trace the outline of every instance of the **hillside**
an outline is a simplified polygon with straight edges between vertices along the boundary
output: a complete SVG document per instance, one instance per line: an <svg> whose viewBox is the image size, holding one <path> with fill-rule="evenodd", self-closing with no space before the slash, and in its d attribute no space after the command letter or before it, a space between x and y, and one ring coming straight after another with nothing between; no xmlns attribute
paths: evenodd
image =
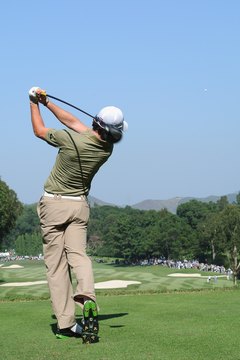
<svg viewBox="0 0 240 360"><path fill-rule="evenodd" d="M94 207L92 206L97 205L102 206L106 205L115 206L114 204L108 203L101 200L92 196L88 196L88 199L90 206Z"/></svg>
<svg viewBox="0 0 240 360"><path fill-rule="evenodd" d="M158 211L165 208L169 211L176 214L176 210L179 205L187 202L194 199L199 201L206 202L217 202L220 198L222 196L216 196L212 195L204 198L190 197L177 197L169 199L163 200L154 200L148 199L133 205L127 204L133 208L141 210L154 210ZM103 201L91 196L89 196L89 201L91 206L98 205L102 206L105 205L116 206L116 205L109 203ZM237 196L238 192L226 195L228 199L229 203L233 203L236 199L236 194Z"/></svg>
<svg viewBox="0 0 240 360"><path fill-rule="evenodd" d="M163 200L158 200L148 199L132 205L128 204L123 205L120 207L129 206L135 209L144 210L154 210L158 211L165 208L172 213L176 213L176 210L179 205L187 202L194 199L199 201L206 202L217 202L221 196L216 196L212 195L204 198L190 197L177 197L169 199ZM109 203L92 196L88 196L88 200L92 208L97 205L100 206L108 205L109 206L119 206L113 203ZM238 192L226 195L228 199L229 203L233 203L236 199Z"/></svg>
<svg viewBox="0 0 240 360"><path fill-rule="evenodd" d="M206 202L217 202L220 198L222 196L212 196L214 195L203 198L189 197L176 197L171 199L163 200L145 200L136 204L132 205L133 208L143 210L160 210L164 208L173 213L176 213L176 210L179 205L187 202L194 199L199 201ZM236 199L236 194L237 196L238 192L226 195L228 199L229 203L233 203Z"/></svg>

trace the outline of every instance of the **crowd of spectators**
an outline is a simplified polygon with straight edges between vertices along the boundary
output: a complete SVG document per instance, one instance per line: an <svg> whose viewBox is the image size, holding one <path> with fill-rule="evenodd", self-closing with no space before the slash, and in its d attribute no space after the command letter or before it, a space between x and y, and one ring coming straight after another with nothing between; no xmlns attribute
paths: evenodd
<svg viewBox="0 0 240 360"><path fill-rule="evenodd" d="M223 265L221 266L213 264L202 263L197 260L168 260L163 257L159 257L161 258L156 258L144 259L132 261L122 260L116 259L111 262L116 265L135 266L164 266L169 268L182 270L183 269L195 269L204 272L212 272L225 275L231 275L232 273L231 269L226 269ZM0 253L0 261L3 262L15 261L26 260L43 260L43 256L41 253L37 256L19 256L9 253ZM100 258L96 258L95 261L99 263L106 262Z"/></svg>
<svg viewBox="0 0 240 360"><path fill-rule="evenodd" d="M9 253L0 253L0 261L3 262L15 261L28 260L43 260L43 258L42 254L41 254L37 256L19 256Z"/></svg>
<svg viewBox="0 0 240 360"><path fill-rule="evenodd" d="M115 260L115 264L119 265L142 266L163 266L174 269L195 269L204 272L212 272L220 274L228 275L232 273L231 269L226 269L222 264L221 266L213 264L202 263L197 260L170 260L166 259L163 257L159 258L154 258L139 260L137 260L130 262L123 260Z"/></svg>

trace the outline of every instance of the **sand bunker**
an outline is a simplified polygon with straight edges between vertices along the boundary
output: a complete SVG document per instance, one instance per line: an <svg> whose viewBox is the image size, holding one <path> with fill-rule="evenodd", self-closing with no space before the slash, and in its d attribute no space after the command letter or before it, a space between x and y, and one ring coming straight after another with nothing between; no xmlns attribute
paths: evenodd
<svg viewBox="0 0 240 360"><path fill-rule="evenodd" d="M202 275L198 273L173 273L168 275L170 277L177 277L194 278L214 278L216 276L218 278L224 278L228 276L226 275L218 275L220 274L212 275Z"/></svg>
<svg viewBox="0 0 240 360"><path fill-rule="evenodd" d="M112 281L100 282L95 284L95 289L108 289L121 288L125 288L129 285L136 284L141 284L140 282L136 281L130 281L114 280L110 280ZM14 287L27 286L38 285L47 284L47 282L45 279L44 281L26 282L19 282L5 283L0 285L0 287Z"/></svg>
<svg viewBox="0 0 240 360"><path fill-rule="evenodd" d="M16 287L25 286L38 285L47 284L47 281L35 281L33 282L19 282L5 283L0 285L0 286L5 287Z"/></svg>
<svg viewBox="0 0 240 360"><path fill-rule="evenodd" d="M25 268L23 266L19 265L13 265L7 266L3 266L3 263L1 266L2 269L16 269Z"/></svg>
<svg viewBox="0 0 240 360"><path fill-rule="evenodd" d="M95 289L108 289L121 288L125 288L129 285L136 284L141 284L141 282L135 281L112 280L111 280L110 281L95 283ZM47 280L42 280L44 281L24 282L14 282L1 284L0 287L12 287L29 286L47 284ZM19 265L2 266L4 265L0 263L1 269L19 269L24 267Z"/></svg>
<svg viewBox="0 0 240 360"><path fill-rule="evenodd" d="M18 265L12 265L8 266L4 266L1 268L6 269L17 269L24 268L24 266Z"/></svg>
<svg viewBox="0 0 240 360"><path fill-rule="evenodd" d="M201 277L201 274L195 273L196 274L182 273L174 273L167 275L170 277Z"/></svg>
<svg viewBox="0 0 240 360"><path fill-rule="evenodd" d="M135 281L129 281L115 280L111 280L109 281L96 283L95 285L95 289L106 289L121 288L125 288L129 285L137 284L141 284L141 282Z"/></svg>

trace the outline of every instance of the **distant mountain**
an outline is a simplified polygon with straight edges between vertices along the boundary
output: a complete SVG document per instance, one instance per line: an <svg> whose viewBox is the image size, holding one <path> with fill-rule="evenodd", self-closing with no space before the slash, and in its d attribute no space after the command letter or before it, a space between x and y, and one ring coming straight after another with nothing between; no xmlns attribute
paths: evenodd
<svg viewBox="0 0 240 360"><path fill-rule="evenodd" d="M216 196L212 195L204 198L190 197L176 197L171 199L165 200L145 200L136 204L131 206L133 208L143 210L160 210L165 208L169 211L173 213L176 213L177 208L179 205L187 202L194 199L198 201L207 202L216 202L222 197L220 196ZM238 192L226 195L228 199L229 203L233 203L236 199L236 194L237 196Z"/></svg>
<svg viewBox="0 0 240 360"><path fill-rule="evenodd" d="M90 206L94 207L92 206L97 205L103 206L106 205L113 206L117 206L111 203L108 203L94 197L89 195L88 197L88 201L90 205Z"/></svg>
<svg viewBox="0 0 240 360"><path fill-rule="evenodd" d="M177 197L165 200L145 200L136 204L132 205L128 204L121 206L111 203L109 203L92 196L88 196L88 201L91 207L93 207L96 205L102 206L106 205L107 206L113 206L122 208L128 205L133 208L141 210L154 210L158 211L166 208L169 212L176 213L177 207L182 204L194 199L199 201L206 202L217 202L222 196L216 196L212 195L204 198L190 197ZM236 196L240 191L226 195L228 199L229 203L236 201Z"/></svg>

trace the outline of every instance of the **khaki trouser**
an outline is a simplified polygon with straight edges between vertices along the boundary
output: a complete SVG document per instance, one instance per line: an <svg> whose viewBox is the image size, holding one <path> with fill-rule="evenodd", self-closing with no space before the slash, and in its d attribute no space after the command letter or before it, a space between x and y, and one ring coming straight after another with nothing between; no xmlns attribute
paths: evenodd
<svg viewBox="0 0 240 360"><path fill-rule="evenodd" d="M51 298L53 310L58 322L59 329L70 327L76 323L75 316L75 301L82 305L84 298L90 298L95 301L94 281L92 267L92 263L86 253L87 226L89 217L89 206L85 197L79 200L72 200L64 199L59 196L52 198L44 196L40 199L38 206L38 217L39 215L43 239L43 247L44 259L47 270L47 277ZM77 285L75 293L73 293L70 270L71 268L77 280Z"/></svg>

